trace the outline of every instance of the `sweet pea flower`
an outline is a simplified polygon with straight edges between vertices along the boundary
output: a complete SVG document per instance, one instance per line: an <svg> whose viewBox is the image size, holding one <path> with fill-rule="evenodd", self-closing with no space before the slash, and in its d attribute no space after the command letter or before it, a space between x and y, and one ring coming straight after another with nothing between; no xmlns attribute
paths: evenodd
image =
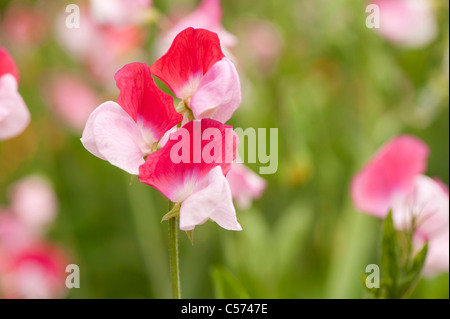
<svg viewBox="0 0 450 319"><path fill-rule="evenodd" d="M111 0L107 1L103 0L91 0L90 3L91 14L94 20L101 24L120 25L125 25L136 24L142 21L144 12L150 8L152 4L152 0Z"/></svg>
<svg viewBox="0 0 450 319"><path fill-rule="evenodd" d="M150 154L154 148L154 144L158 142L167 131L182 120L182 115L176 112L173 103L173 98L157 88L151 76L150 69L145 63L132 63L125 66L116 73L115 80L120 92L118 103L111 101L101 104L88 118L81 140L85 148L94 155L109 162L131 174L138 174L140 165L145 162L144 157Z"/></svg>
<svg viewBox="0 0 450 319"><path fill-rule="evenodd" d="M100 99L95 91L91 87L87 85L79 78L73 75L68 74L64 74L57 77L51 84L48 91L49 99L49 103L52 107L52 109L60 119L61 119L73 130L77 132L82 132L89 116L100 103Z"/></svg>
<svg viewBox="0 0 450 319"><path fill-rule="evenodd" d="M237 41L236 37L224 29L222 25L222 10L220 0L203 0L196 10L184 18L175 23L163 38L159 40L158 46L160 52L165 52L172 42L179 33L189 27L205 29L217 33L221 43L226 48L230 48L236 45Z"/></svg>
<svg viewBox="0 0 450 319"><path fill-rule="evenodd" d="M215 33L202 29L188 28L178 34L168 52L155 62L151 67L151 72L169 86L176 96L184 101L185 105L189 107L196 119L210 118L225 123L239 106L241 102L241 94L239 77L233 62L224 56L220 46L219 37Z"/></svg>
<svg viewBox="0 0 450 319"><path fill-rule="evenodd" d="M257 174L243 164L239 163L233 163L229 172L226 177L229 183L233 198L237 204L240 209L246 209L250 207L253 199L261 197L267 185L266 181Z"/></svg>
<svg viewBox="0 0 450 319"><path fill-rule="evenodd" d="M49 182L45 179L37 175L33 175L25 178L13 184L10 190L10 197L11 201L10 208L29 229L33 232L40 233L55 219L57 213L58 205L56 196Z"/></svg>
<svg viewBox="0 0 450 319"><path fill-rule="evenodd" d="M414 137L406 135L401 135L389 141L383 146L380 149L358 174L353 179L351 185L351 195L353 202L357 209L368 214L381 218L386 217L395 199L406 197L413 189L416 176L424 173L426 169L426 163L429 152L427 145L418 139Z"/></svg>
<svg viewBox="0 0 450 319"><path fill-rule="evenodd" d="M395 138L386 143L369 162L352 180L351 193L355 206L362 211L380 218L386 217L387 213L391 209L395 229L413 232L414 237L413 244L417 251L423 246L424 242L428 242L429 248L423 272L427 275L433 275L439 272L448 271L449 267L448 257L449 253L448 239L449 219L449 197L448 188L439 180L433 179L423 174L426 168L426 162L429 152L428 148L422 141L410 136L404 135Z"/></svg>
<svg viewBox="0 0 450 319"><path fill-rule="evenodd" d="M35 238L34 234L31 234L29 230L22 220L15 214L11 211L7 209L0 209L0 252L5 253L10 253L18 251L23 248L29 245L33 242Z"/></svg>
<svg viewBox="0 0 450 319"><path fill-rule="evenodd" d="M380 27L375 29L381 36L392 42L404 47L413 48L423 47L429 43L436 37L438 29L436 21L433 12L432 1L426 0L374 0L370 3L377 5L379 9L380 19Z"/></svg>
<svg viewBox="0 0 450 319"><path fill-rule="evenodd" d="M68 260L65 254L60 248L42 242L38 242L26 247L18 252L10 255L0 254L0 292L4 297L14 299L20 298L27 299L40 299L59 298L63 297L66 291L65 282L66 276L65 269L68 264Z"/></svg>
<svg viewBox="0 0 450 319"><path fill-rule="evenodd" d="M4 48L0 47L0 141L15 137L23 132L30 122L30 114L18 90L19 75L18 70L13 60L9 54Z"/></svg>
<svg viewBox="0 0 450 319"><path fill-rule="evenodd" d="M231 191L225 176L231 168L231 164L236 157L238 137L231 127L214 120L204 119L202 121L190 121L171 135L165 145L159 150L147 156L146 162L140 167L139 176L140 181L157 189L170 200L179 205L180 229L186 231L194 230L195 226L205 223L209 218L225 229L232 230L243 230L236 219L236 212L233 205ZM212 135L214 140L209 141ZM210 154L213 148L213 155Z"/></svg>

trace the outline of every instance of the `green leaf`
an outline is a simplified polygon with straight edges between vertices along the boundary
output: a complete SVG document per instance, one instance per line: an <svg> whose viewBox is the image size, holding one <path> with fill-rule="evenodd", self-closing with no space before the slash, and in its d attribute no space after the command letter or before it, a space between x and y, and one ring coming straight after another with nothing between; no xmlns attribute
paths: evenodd
<svg viewBox="0 0 450 319"><path fill-rule="evenodd" d="M381 271L382 281L381 283L382 295L387 298L395 298L399 275L399 246L397 238L397 233L394 227L392 216L392 212L389 212L384 222L383 230L383 234L381 246L382 251L381 256Z"/></svg>
<svg viewBox="0 0 450 319"><path fill-rule="evenodd" d="M428 243L426 243L422 249L416 254L413 260L410 268L406 270L406 274L402 278L399 284L398 291L398 296L401 298L405 298L410 293L411 293L414 288L418 282L420 278L423 267L425 263L428 249Z"/></svg>
<svg viewBox="0 0 450 319"><path fill-rule="evenodd" d="M178 216L180 211L181 203L171 203L169 206L170 211L166 214L163 217L161 221L162 222Z"/></svg>

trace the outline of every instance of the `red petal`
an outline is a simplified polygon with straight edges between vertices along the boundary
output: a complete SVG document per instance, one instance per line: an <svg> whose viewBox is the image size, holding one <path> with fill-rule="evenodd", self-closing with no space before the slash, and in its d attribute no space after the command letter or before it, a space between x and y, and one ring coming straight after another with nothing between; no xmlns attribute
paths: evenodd
<svg viewBox="0 0 450 319"><path fill-rule="evenodd" d="M133 119L137 123L152 132L155 139L158 140L168 130L178 123L182 121L182 115L176 112L173 102L173 98L159 89L154 82L151 76L150 68L145 63L132 63L126 65L116 73L115 78L117 86L120 91L118 99L118 103Z"/></svg>
<svg viewBox="0 0 450 319"><path fill-rule="evenodd" d="M18 83L19 81L19 73L16 65L14 61L7 51L2 47L0 47L0 77L4 75L5 74L12 74L16 79Z"/></svg>
<svg viewBox="0 0 450 319"><path fill-rule="evenodd" d="M187 98L193 94L192 87L195 91L195 82L199 80L212 66L215 63L224 57L217 34L204 29L187 28L176 36L168 52L154 63L151 67L151 72L167 84L178 98Z"/></svg>
<svg viewBox="0 0 450 319"><path fill-rule="evenodd" d="M235 160L239 141L237 134L233 131L231 126L225 125L217 121L209 119L204 119L200 121L192 121L184 125L182 128L171 134L171 138L167 142L160 150L147 156L146 163L140 166L139 177L140 181L156 188L167 197L175 202L183 201L189 194L195 184L200 180L214 167L220 166L225 176L231 168L231 163ZM203 133L210 128L216 128L221 135L220 146L222 147L221 156L213 157L219 159L218 163L214 161L207 163L202 155L203 151L210 142L210 140L202 140ZM171 153L172 149L175 145L179 146L180 144L189 148L189 160L185 162L174 163L171 157ZM185 140L182 133L187 133Z"/></svg>

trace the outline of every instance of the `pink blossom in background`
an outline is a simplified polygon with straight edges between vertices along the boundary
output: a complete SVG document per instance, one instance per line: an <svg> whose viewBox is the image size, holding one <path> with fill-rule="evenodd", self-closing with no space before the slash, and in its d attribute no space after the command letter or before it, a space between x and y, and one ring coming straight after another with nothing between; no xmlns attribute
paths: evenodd
<svg viewBox="0 0 450 319"><path fill-rule="evenodd" d="M168 141L160 150L149 155L139 171L139 180L157 189L174 203L181 203L180 212L180 229L186 231L193 230L196 226L205 223L209 218L225 229L232 230L243 230L237 221L235 209L233 205L231 191L225 176L230 170L232 161L236 158L238 142L238 137L231 127L214 120L204 119L200 121L191 121L171 135ZM209 144L209 140L196 141L194 132L197 131L200 137L207 130L213 128L219 131L221 136L219 146L222 151L214 154L212 160L207 162L203 155L205 147ZM175 163L172 157L172 150L174 148L190 149L187 160ZM194 159L198 154L200 158L197 163ZM197 151L194 145L199 141Z"/></svg>
<svg viewBox="0 0 450 319"><path fill-rule="evenodd" d="M262 178L244 165L239 163L233 163L229 172L226 177L231 189L232 196L235 200L237 204L240 209L246 209L250 207L253 199L261 197L268 183Z"/></svg>
<svg viewBox="0 0 450 319"><path fill-rule="evenodd" d="M23 132L30 122L30 114L28 109L18 90L18 85L19 77L18 70L13 60L9 54L4 48L0 47L0 141L15 137Z"/></svg>
<svg viewBox="0 0 450 319"><path fill-rule="evenodd" d="M81 140L86 149L96 156L107 161L131 174L138 174L140 165L144 164L144 157L152 152L153 144L158 142L165 132L170 129L182 120L182 115L176 112L173 103L173 98L157 88L151 76L150 69L145 63L131 63L119 70L115 77L120 93L117 103L110 101L101 104L90 116L86 124Z"/></svg>
<svg viewBox="0 0 450 319"><path fill-rule="evenodd" d="M429 152L428 146L420 140L414 137L406 135L402 135L392 139L385 144L380 149L358 174L354 176L351 185L351 195L353 202L357 209L368 214L381 218L385 218L395 199L404 197L412 191L416 176L425 172L427 163L426 163Z"/></svg>
<svg viewBox="0 0 450 319"><path fill-rule="evenodd" d="M148 10L152 4L152 0L107 0L109 1L101 0L90 0L90 11L93 19L97 22L101 24L114 25L118 26L125 25L136 24L142 21L145 10Z"/></svg>
<svg viewBox="0 0 450 319"><path fill-rule="evenodd" d="M378 33L389 41L405 47L416 48L424 46L430 43L437 35L438 30L432 7L432 1L428 0L374 0L370 2L379 7L380 17L380 28L374 28Z"/></svg>
<svg viewBox="0 0 450 319"><path fill-rule="evenodd" d="M195 11L175 23L170 29L158 42L158 50L161 55L163 53L168 49L175 38L179 33L189 27L205 29L217 33L220 39L221 45L226 48L230 48L236 45L237 41L237 38L226 30L222 25L222 10L220 0L203 0Z"/></svg>
<svg viewBox="0 0 450 319"><path fill-rule="evenodd" d="M1 27L2 36L10 43L14 45L27 46L38 46L46 39L48 32L48 27L47 18L44 12L34 6L26 4L22 2L16 3L11 1L11 5L5 10Z"/></svg>
<svg viewBox="0 0 450 319"><path fill-rule="evenodd" d="M83 129L89 116L100 103L100 99L97 93L92 88L79 78L73 75L67 74L58 76L51 84L49 89L50 99L50 104L53 110L59 118L73 130L80 133Z"/></svg>
<svg viewBox="0 0 450 319"><path fill-rule="evenodd" d="M48 181L42 177L36 175L27 177L13 184L10 189L10 201L11 199L10 209L31 229L39 232L46 228L49 224L53 222L56 216L58 208L58 204L56 196L53 189Z"/></svg>
<svg viewBox="0 0 450 319"><path fill-rule="evenodd" d="M144 39L144 34L142 29L137 26L128 26L130 25L118 26L108 25L104 26L94 21L87 9L81 8L82 23L79 28L68 29L65 25L65 15L61 15L56 21L55 30L58 40L62 47L75 59L83 63L92 76L99 82L104 85L110 84L117 69L130 62L134 61L142 54L141 49Z"/></svg>
<svg viewBox="0 0 450 319"><path fill-rule="evenodd" d="M221 50L219 38L216 34L207 30L189 28L178 34L168 52L154 63L151 67L151 72L169 86L176 96L185 101L196 119L211 118L225 123L241 103L241 93L239 76L233 62L226 58Z"/></svg>
<svg viewBox="0 0 450 319"><path fill-rule="evenodd" d="M34 234L31 234L29 229L19 217L19 216L8 210L4 210L0 209L0 252L6 253L10 253L18 251L31 244L35 239Z"/></svg>
<svg viewBox="0 0 450 319"><path fill-rule="evenodd" d="M397 198L392 205L392 212L394 223L397 229L409 229L414 220L415 227L415 235L419 236L425 240L429 240L439 233L444 229L448 228L449 222L449 196L440 185L431 178L423 175L419 175L415 177L414 185L414 189L406 196L402 198Z"/></svg>
<svg viewBox="0 0 450 319"><path fill-rule="evenodd" d="M5 297L15 299L19 298L28 299L39 299L62 298L67 291L65 284L66 275L65 268L69 263L66 255L61 249L52 245L42 242L35 243L13 254L0 254L0 294Z"/></svg>
<svg viewBox="0 0 450 319"><path fill-rule="evenodd" d="M446 229L441 232L437 235L428 241L428 250L426 259L425 264L423 270L423 274L428 277L434 276L444 272L449 272L449 228L447 224ZM420 239L416 239L415 244L416 249L421 249L424 243L423 239L418 238Z"/></svg>

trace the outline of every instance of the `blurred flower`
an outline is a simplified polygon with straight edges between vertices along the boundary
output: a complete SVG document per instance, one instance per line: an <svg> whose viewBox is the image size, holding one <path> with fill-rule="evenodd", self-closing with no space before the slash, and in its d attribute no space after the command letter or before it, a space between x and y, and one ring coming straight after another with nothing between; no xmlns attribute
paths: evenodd
<svg viewBox="0 0 450 319"><path fill-rule="evenodd" d="M220 0L203 0L197 9L189 15L175 23L171 28L158 42L158 52L161 54L165 52L178 34L182 31L189 27L205 29L217 33L220 39L221 45L226 48L230 48L236 45L237 41L236 37L225 30L222 24L222 10Z"/></svg>
<svg viewBox="0 0 450 319"><path fill-rule="evenodd" d="M449 271L449 228L447 224L446 229L441 232L437 235L432 238L428 241L428 250L423 272L424 275L429 277L434 276L440 273ZM415 240L416 249L420 249L424 245L424 240L421 238Z"/></svg>
<svg viewBox="0 0 450 319"><path fill-rule="evenodd" d="M100 103L100 99L95 91L76 76L68 74L64 74L57 77L51 84L49 90L50 100L50 104L57 115L76 132L81 132L83 129L89 116L92 112Z"/></svg>
<svg viewBox="0 0 450 319"><path fill-rule="evenodd" d="M122 26L103 26L95 22L86 9L82 9L83 22L79 28L74 28L70 29L65 26L65 16L61 15L57 20L56 28L57 38L64 49L73 57L83 63L96 80L103 84L110 84L116 70L135 59L137 55L140 55L140 48L143 43L144 38L142 29L137 26L130 26L126 25Z"/></svg>
<svg viewBox="0 0 450 319"><path fill-rule="evenodd" d="M227 175L226 178L229 183L233 199L235 199L239 208L242 209L246 209L250 207L253 199L261 197L267 185L266 181L258 175L244 165L239 163L233 163L230 170Z"/></svg>
<svg viewBox="0 0 450 319"><path fill-rule="evenodd" d="M267 73L271 71L282 52L284 44L284 39L278 27L270 21L258 20L246 20L238 23L239 37L243 40L241 45L239 46L237 55L241 65L254 65L257 69Z"/></svg>
<svg viewBox="0 0 450 319"><path fill-rule="evenodd" d="M103 0L90 0L90 6L92 18L98 23L102 24L117 25L115 26L136 24L142 21L145 10L149 9L152 4L152 0L111 0L107 1Z"/></svg>
<svg viewBox="0 0 450 319"><path fill-rule="evenodd" d="M29 245L34 241L35 237L29 230L21 219L17 215L12 212L8 210L0 210L0 252L7 253L18 251L23 248Z"/></svg>
<svg viewBox="0 0 450 319"><path fill-rule="evenodd" d="M214 120L204 119L200 121L191 121L175 132L163 147L158 151L148 155L145 163L140 167L139 174L140 181L156 188L174 203L180 204L180 229L186 231L193 230L195 226L205 223L209 218L225 229L232 230L243 230L237 221L235 209L233 205L230 187L225 177L231 167L231 162L227 162L225 154L233 154L232 162L236 156L236 142L237 136L231 127ZM207 163L203 157L197 162L193 160L195 137L194 130L198 130L200 137L207 130L213 128L220 131L220 147L223 152L214 152L214 158ZM171 158L172 149L180 147L180 142L182 149L190 149L189 156L189 161L176 163ZM209 142L202 139L201 143L198 147L198 153L202 155L205 147ZM232 131L232 137L225 137ZM217 136L213 139L216 143Z"/></svg>
<svg viewBox="0 0 450 319"><path fill-rule="evenodd" d="M424 46L430 43L437 36L437 26L433 12L432 1L428 0L374 0L370 2L379 7L380 17L380 28L374 28L378 33L389 41L405 47L416 48Z"/></svg>
<svg viewBox="0 0 450 319"><path fill-rule="evenodd" d="M425 272L435 270L448 271L448 253L449 203L448 188L441 182L424 175L429 149L423 142L414 137L403 135L395 138L384 145L361 171L352 180L351 193L354 204L359 210L381 218L385 218L390 209L396 229L413 232L415 247L423 246L423 242L428 241L430 250L426 261ZM445 231L447 240L446 246L442 237Z"/></svg>
<svg viewBox="0 0 450 319"><path fill-rule="evenodd" d="M201 29L188 28L180 33L175 39L168 52L154 63L151 67L151 72L169 86L177 97L184 100L185 105L189 107L196 119L211 118L225 123L239 106L241 102L241 94L239 77L236 69L231 61L225 57L221 49L219 39L215 33Z"/></svg>
<svg viewBox="0 0 450 319"><path fill-rule="evenodd" d="M65 282L66 275L65 270L68 260L64 253L61 249L49 244L41 242L42 243L35 243L15 253L9 254L0 254L0 290L3 296L7 298L43 299L63 297L66 291Z"/></svg>
<svg viewBox="0 0 450 319"><path fill-rule="evenodd" d="M19 77L18 70L13 60L9 54L4 48L0 47L0 141L12 138L22 133L28 125L30 121L30 114L21 96L18 91L18 85Z"/></svg>
<svg viewBox="0 0 450 319"><path fill-rule="evenodd" d="M426 162L429 152L428 146L413 136L403 135L392 139L385 144L380 149L358 174L353 178L351 186L351 194L353 202L357 209L364 212L380 218L385 218L394 201L397 197L403 197L411 192L414 186L414 181L416 176L425 172L426 168Z"/></svg>
<svg viewBox="0 0 450 319"><path fill-rule="evenodd" d="M11 2L11 6L8 6L4 14L1 31L4 37L12 44L16 44L22 46L38 46L46 39L48 32L48 25L46 15L40 10L33 6L25 4L24 2Z"/></svg>
<svg viewBox="0 0 450 319"><path fill-rule="evenodd" d="M56 218L58 204L56 196L48 181L42 177L36 175L27 177L17 182L11 187L10 192L11 203L10 208L29 228L38 232L43 230Z"/></svg>
<svg viewBox="0 0 450 319"><path fill-rule="evenodd" d="M120 93L117 103L111 101L103 103L89 117L81 140L86 149L96 156L107 161L131 174L138 174L140 165L144 163L144 157L153 152L153 144L158 142L164 133L182 120L182 116L176 112L173 103L173 98L157 88L151 76L150 69L145 63L133 63L127 65L117 72L115 77Z"/></svg>

